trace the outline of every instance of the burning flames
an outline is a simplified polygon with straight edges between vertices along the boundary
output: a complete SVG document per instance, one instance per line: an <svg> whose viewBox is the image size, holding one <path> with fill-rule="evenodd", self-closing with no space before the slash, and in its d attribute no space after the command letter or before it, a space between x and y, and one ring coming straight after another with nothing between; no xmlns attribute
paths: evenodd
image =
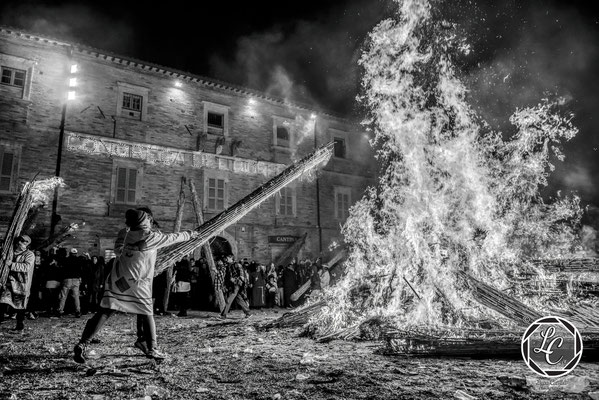
<svg viewBox="0 0 599 400"><path fill-rule="evenodd" d="M470 49L454 32L455 27L434 17L434 11L427 0L397 0L399 7L398 18L383 21L370 33L368 45L360 60L364 73L362 83L364 93L359 100L369 109L369 119L364 123L376 133L372 142L382 167L378 185L353 206L343 230L345 240L350 249L345 278L325 294L328 304L310 323L315 331L347 328L371 318L387 318L399 327L476 327L479 320L502 318L498 313L476 303L458 276L462 270L479 280L501 290L512 287L512 277L534 266L525 260L535 258L555 258L571 253L577 237L574 227L581 215L578 198L559 197L547 205L540 195L540 189L547 185L547 176L553 169L552 158L563 159L559 144L574 137L577 131L568 118L560 115L557 102L544 100L537 106L517 110L510 118L517 131L509 140L481 123L467 102L467 90L459 77L453 60ZM543 297L518 298L538 310L546 306Z"/></svg>

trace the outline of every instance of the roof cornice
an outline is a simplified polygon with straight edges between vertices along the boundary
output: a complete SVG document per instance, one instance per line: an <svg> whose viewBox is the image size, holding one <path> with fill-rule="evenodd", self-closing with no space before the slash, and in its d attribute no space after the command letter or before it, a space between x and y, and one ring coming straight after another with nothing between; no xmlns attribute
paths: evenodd
<svg viewBox="0 0 599 400"><path fill-rule="evenodd" d="M99 49L80 43L67 41L25 31L21 29L0 25L0 33L7 34L27 40L45 43L51 45L72 47L74 51L93 56L118 64L136 67L146 71L161 73L167 76L193 82L211 88L219 89L268 101L275 104L294 108L308 112L312 112L341 121L351 123L356 123L356 122L330 111L317 108L301 102L291 102L285 99L267 94L263 92L223 81L172 68Z"/></svg>

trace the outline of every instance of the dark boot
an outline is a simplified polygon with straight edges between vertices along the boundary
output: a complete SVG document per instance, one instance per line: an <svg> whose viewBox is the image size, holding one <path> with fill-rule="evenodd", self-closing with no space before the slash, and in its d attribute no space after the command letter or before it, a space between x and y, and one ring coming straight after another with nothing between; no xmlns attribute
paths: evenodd
<svg viewBox="0 0 599 400"><path fill-rule="evenodd" d="M82 364L86 363L87 359L87 345L84 343L78 343L74 348L74 353L73 360L78 363Z"/></svg>

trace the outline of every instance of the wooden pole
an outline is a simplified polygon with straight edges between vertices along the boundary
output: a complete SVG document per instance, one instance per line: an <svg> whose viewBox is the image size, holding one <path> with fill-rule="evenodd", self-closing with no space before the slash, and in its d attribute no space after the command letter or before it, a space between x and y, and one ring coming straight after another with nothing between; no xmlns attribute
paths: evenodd
<svg viewBox="0 0 599 400"><path fill-rule="evenodd" d="M176 216L174 224L173 232L179 232L181 228L185 198L185 190L186 178L182 176L180 191L177 206ZM167 312L169 302L171 285L170 285L173 275L174 264L171 264L166 271L166 292L164 296L164 311Z"/></svg>
<svg viewBox="0 0 599 400"><path fill-rule="evenodd" d="M204 223L204 218L202 208L202 204L198 197L194 182L190 179L188 179L188 184L190 189L193 207L196 215L196 220L199 227ZM207 241L202 247L208 264L213 289L216 289L217 269L210 246ZM215 292L215 295L220 312L224 309L225 306L224 295Z"/></svg>

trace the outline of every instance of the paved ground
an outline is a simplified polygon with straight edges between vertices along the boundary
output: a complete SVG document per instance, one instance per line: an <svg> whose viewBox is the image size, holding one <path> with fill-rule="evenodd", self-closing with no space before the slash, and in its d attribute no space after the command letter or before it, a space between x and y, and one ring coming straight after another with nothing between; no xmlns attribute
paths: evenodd
<svg viewBox="0 0 599 400"><path fill-rule="evenodd" d="M158 334L162 349L171 356L159 365L145 358L132 345L135 339L135 317L120 314L111 319L99 336L101 343L92 346L96 357L83 367L71 361L71 351L89 315L78 319L69 316L61 319L40 318L34 321L27 321L27 328L22 334L11 331L14 321L0 325L0 399L194 399L424 399L439 398L520 399L569 398L590 399L589 392L599 391L599 367L597 363L584 362L559 385L550 386L546 380L536 379L521 360L481 360L446 358L409 358L376 354L379 343L335 341L323 344L298 336L299 330L285 329L257 331L254 324L279 317L285 310L255 311L255 316L246 321L238 310L226 321L217 320L215 313L193 312L187 318L157 317ZM559 390L582 391L578 395Z"/></svg>

